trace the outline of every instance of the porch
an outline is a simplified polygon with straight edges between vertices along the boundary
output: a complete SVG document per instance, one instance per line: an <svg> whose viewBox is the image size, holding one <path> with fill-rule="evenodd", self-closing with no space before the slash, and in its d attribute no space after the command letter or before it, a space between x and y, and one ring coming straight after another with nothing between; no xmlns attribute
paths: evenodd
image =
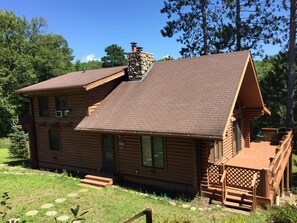
<svg viewBox="0 0 297 223"><path fill-rule="evenodd" d="M290 166L289 168L290 163L292 136L292 130L287 130L280 133L278 129L266 128L261 130L264 134L264 135L261 141L251 143L249 148L245 148L238 154L236 156L225 162L220 164L213 164L209 163L207 171L207 185L201 188L203 192L212 199L221 201L223 205L249 210L255 209L258 205L263 207L272 205L277 194L285 192L283 190L289 190Z"/></svg>

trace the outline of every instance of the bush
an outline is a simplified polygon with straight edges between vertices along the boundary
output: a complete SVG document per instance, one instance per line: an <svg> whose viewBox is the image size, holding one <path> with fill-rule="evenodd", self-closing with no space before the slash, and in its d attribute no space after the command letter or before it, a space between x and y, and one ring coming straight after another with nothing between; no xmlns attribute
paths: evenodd
<svg viewBox="0 0 297 223"><path fill-rule="evenodd" d="M9 138L0 138L0 149L8 149L9 148L10 142Z"/></svg>
<svg viewBox="0 0 297 223"><path fill-rule="evenodd" d="M296 223L297 221L297 207L293 205L286 204L286 205L282 207L278 207L274 208L268 213L267 218L267 222L274 223Z"/></svg>
<svg viewBox="0 0 297 223"><path fill-rule="evenodd" d="M24 159L28 158L29 154L28 149L28 134L23 131L19 129L14 129L14 132L10 134L9 135L10 140L11 142L9 146L9 153L13 156L18 158L22 158Z"/></svg>

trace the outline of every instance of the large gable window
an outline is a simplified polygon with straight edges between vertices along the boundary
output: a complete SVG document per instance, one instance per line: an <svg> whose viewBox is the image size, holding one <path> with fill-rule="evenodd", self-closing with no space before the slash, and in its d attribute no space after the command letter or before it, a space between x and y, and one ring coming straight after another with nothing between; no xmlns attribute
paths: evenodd
<svg viewBox="0 0 297 223"><path fill-rule="evenodd" d="M48 98L45 96L41 96L43 97L38 97L39 114L39 115L44 117L49 116L48 105Z"/></svg>
<svg viewBox="0 0 297 223"><path fill-rule="evenodd" d="M52 150L61 150L61 146L60 133L60 129L49 129L49 148Z"/></svg>
<svg viewBox="0 0 297 223"><path fill-rule="evenodd" d="M142 165L146 167L160 168L164 168L164 141L163 137L155 136L143 136L141 137L142 149Z"/></svg>

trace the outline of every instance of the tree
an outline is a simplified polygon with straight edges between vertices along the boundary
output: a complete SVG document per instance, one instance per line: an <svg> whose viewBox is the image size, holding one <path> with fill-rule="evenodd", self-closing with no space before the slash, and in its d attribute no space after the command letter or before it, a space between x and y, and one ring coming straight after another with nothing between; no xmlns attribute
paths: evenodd
<svg viewBox="0 0 297 223"><path fill-rule="evenodd" d="M73 66L73 69L76 71L82 71L94 69L98 69L102 68L102 62L94 60L93 60L86 62L82 62L79 60L77 60Z"/></svg>
<svg viewBox="0 0 297 223"><path fill-rule="evenodd" d="M14 127L14 132L9 134L9 137L11 142L9 148L9 154L13 156L19 158L27 159L29 155L28 144L28 134L26 133L22 130L15 128Z"/></svg>
<svg viewBox="0 0 297 223"><path fill-rule="evenodd" d="M281 42L280 34L283 30L283 22L285 21L285 17L275 13L279 10L279 5L275 3L275 0L222 0L223 12L225 21L222 25L221 29L217 34L220 41L217 43L222 45L219 47L228 51L239 51L253 48L257 55L261 55L263 52L261 48L263 44L280 44Z"/></svg>
<svg viewBox="0 0 297 223"><path fill-rule="evenodd" d="M121 47L115 44L113 44L105 48L106 56L102 57L101 59L102 63L102 67L106 68L107 67L113 67L117 66L126 65L127 63L127 61L125 57L124 49Z"/></svg>
<svg viewBox="0 0 297 223"><path fill-rule="evenodd" d="M213 35L220 20L220 8L216 6L218 5L218 1L214 0L169 0L164 2L165 6L161 9L161 13L166 13L168 19L174 18L172 20L168 21L166 26L161 30L161 34L165 37L171 37L175 34L179 34L177 41L184 45L180 52L183 57L187 57L199 55L205 55L211 52L215 51L215 52L219 51L214 44L215 42Z"/></svg>
<svg viewBox="0 0 297 223"><path fill-rule="evenodd" d="M10 131L11 127L11 123L19 117L23 117L27 109L27 100L21 97L12 96L12 92L18 89L47 79L67 72L71 69L72 51L68 46L66 41L62 36L50 34L46 34L46 30L47 26L46 21L42 18L33 18L30 22L24 17L18 17L12 12L0 10L0 97L0 137L6 136Z"/></svg>
<svg viewBox="0 0 297 223"><path fill-rule="evenodd" d="M285 19L284 16L276 15L275 11L280 10L279 5L275 4L275 0L208 0L167 0L163 9L161 9L161 13L166 13L169 20L161 32L164 37L171 37L176 34L179 34L177 41L185 45L180 52L183 57L203 55L210 53L239 51L246 49L254 49L257 54L261 54L261 46L268 43L277 44L281 43L281 31L285 30L283 23Z"/></svg>
<svg viewBox="0 0 297 223"><path fill-rule="evenodd" d="M287 89L288 89L287 93L286 114L286 126L292 128L294 127L294 115L293 111L294 109L294 105L295 89L294 89L296 81L296 73L295 69L296 61L295 62L296 56L296 4L296 0L290 0L290 28L288 58L288 66L287 85Z"/></svg>

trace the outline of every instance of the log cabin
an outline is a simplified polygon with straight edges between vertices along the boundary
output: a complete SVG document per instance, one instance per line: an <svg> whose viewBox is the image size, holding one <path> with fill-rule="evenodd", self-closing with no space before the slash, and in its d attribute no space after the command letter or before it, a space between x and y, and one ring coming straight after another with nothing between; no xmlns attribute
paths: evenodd
<svg viewBox="0 0 297 223"><path fill-rule="evenodd" d="M249 210L272 205L278 195L283 194L285 190L289 191L290 177L292 131L288 129L263 128L261 136L255 137L252 126L252 121L264 115L270 114L263 101L251 54L247 51L210 55L192 58L154 62L153 55L144 51L132 42L132 52L128 54L128 65L110 68L73 72L17 90L15 94L27 97L30 102L30 121L27 127L29 134L31 162L40 167L61 168L100 176L109 173L122 180L150 185L209 197L211 201L218 200L224 205Z"/></svg>

